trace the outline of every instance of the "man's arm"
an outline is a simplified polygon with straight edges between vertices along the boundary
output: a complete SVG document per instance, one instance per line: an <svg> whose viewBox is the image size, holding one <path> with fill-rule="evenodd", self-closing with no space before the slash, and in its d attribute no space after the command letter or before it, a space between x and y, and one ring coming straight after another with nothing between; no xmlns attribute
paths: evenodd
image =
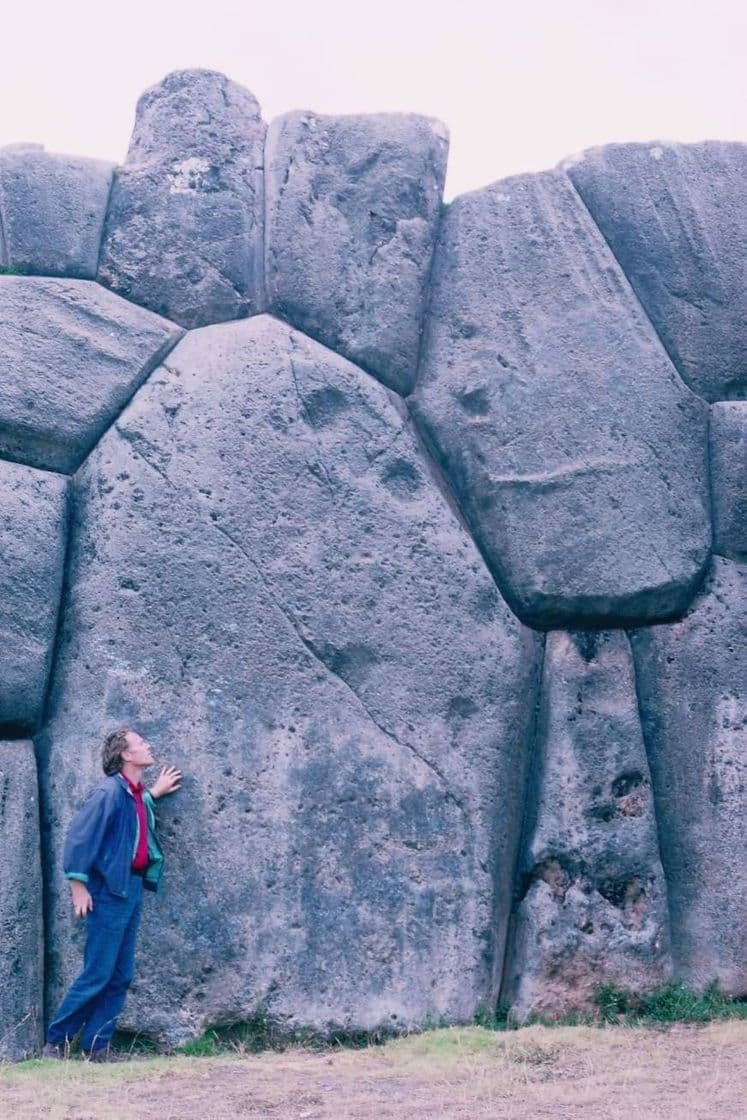
<svg viewBox="0 0 747 1120"><path fill-rule="evenodd" d="M97 857L110 818L111 801L104 790L94 790L74 816L68 828L63 851L63 869L65 876L70 882L76 916L82 916L88 910L93 908L93 902L86 886L90 871Z"/></svg>

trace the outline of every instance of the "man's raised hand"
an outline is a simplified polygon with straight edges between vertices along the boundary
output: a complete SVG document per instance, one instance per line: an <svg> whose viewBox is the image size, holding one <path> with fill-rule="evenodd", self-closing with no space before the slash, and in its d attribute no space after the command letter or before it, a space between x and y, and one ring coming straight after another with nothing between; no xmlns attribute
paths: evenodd
<svg viewBox="0 0 747 1120"><path fill-rule="evenodd" d="M180 788L180 783L182 775L181 771L175 767L171 766L164 766L150 790L151 796L157 798L171 793Z"/></svg>

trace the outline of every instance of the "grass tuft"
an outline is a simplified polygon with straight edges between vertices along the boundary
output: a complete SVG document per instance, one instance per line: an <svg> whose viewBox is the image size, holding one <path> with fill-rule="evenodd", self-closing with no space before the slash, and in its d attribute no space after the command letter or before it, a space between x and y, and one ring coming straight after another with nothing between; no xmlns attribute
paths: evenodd
<svg viewBox="0 0 747 1120"><path fill-rule="evenodd" d="M500 1001L494 1010L490 1010L481 1000L473 1017L473 1023L488 1030L499 1031L509 1029L511 1025L510 1018L510 1004Z"/></svg>
<svg viewBox="0 0 747 1120"><path fill-rule="evenodd" d="M217 1024L207 1030L198 1038L191 1040L176 1048L175 1052L191 1057L216 1056L227 1052L246 1053L257 1053L268 1050L281 1051L298 1046L314 1051L342 1048L359 1049L382 1044L396 1036L398 1032L382 1028L369 1031L332 1028L325 1034L313 1028L291 1028L280 1019L271 1015L265 1006L260 1005L253 1016L248 1019L228 1024Z"/></svg>
<svg viewBox="0 0 747 1120"><path fill-rule="evenodd" d="M476 1025L495 1031L515 1029L522 1026L569 1027L587 1026L598 1027L609 1024L642 1025L708 1022L718 1020L747 1018L747 1000L731 999L714 984L702 992L693 991L680 981L661 984L645 993L637 993L629 989L611 984L600 984L595 991L593 1009L570 1011L562 1016L550 1018L541 1014L533 1014L520 1023L512 1016L510 1006L501 1002L493 1012L483 1005L479 1006L473 1020Z"/></svg>
<svg viewBox="0 0 747 1120"><path fill-rule="evenodd" d="M643 1024L687 1022L708 1022L720 1019L747 1019L747 1001L731 999L721 991L715 982L702 992L692 991L679 981L662 984L647 992L635 993L628 989L608 984L599 985L595 994L595 1004L603 1021L607 1023L639 1023Z"/></svg>

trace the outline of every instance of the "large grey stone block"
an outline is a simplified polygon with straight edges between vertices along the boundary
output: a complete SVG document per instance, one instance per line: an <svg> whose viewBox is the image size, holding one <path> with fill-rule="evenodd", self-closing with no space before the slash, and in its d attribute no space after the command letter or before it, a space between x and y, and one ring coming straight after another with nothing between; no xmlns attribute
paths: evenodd
<svg viewBox="0 0 747 1120"><path fill-rule="evenodd" d="M678 974L689 984L703 986L715 980L731 995L747 995L747 834L745 830L747 803L747 567L715 555L706 585L686 616L678 622L631 631L639 695L652 772L663 865L668 882L674 963Z"/></svg>
<svg viewBox="0 0 747 1120"><path fill-rule="evenodd" d="M564 173L552 172L511 178L454 199L442 221L436 252L419 381L410 400L420 427L451 480L473 530L507 600L524 621L539 627L606 625L668 617L686 608L702 575L710 544L707 460L707 406L680 379L603 240Z"/></svg>
<svg viewBox="0 0 747 1120"><path fill-rule="evenodd" d="M710 457L714 542L714 551L737 560L747 561L747 402L718 402L711 407L710 430Z"/></svg>
<svg viewBox="0 0 747 1120"><path fill-rule="evenodd" d="M592 149L563 164L631 283L687 385L710 401L747 396L747 144L710 141L696 144L649 143L615 144Z"/></svg>
<svg viewBox="0 0 747 1120"><path fill-rule="evenodd" d="M101 238L114 165L104 161L46 152L37 146L14 146L0 150L0 224L4 232L5 254L0 263L20 272L83 278L95 278Z"/></svg>
<svg viewBox="0 0 747 1120"><path fill-rule="evenodd" d="M33 744L26 741L0 741L0 913L0 1060L21 1060L38 1056L43 1042L43 994L44 972L42 888L40 856L38 789Z"/></svg>
<svg viewBox="0 0 747 1120"><path fill-rule="evenodd" d="M67 526L67 478L0 459L0 641L0 735L26 733L39 725L56 631L65 553Z"/></svg>
<svg viewBox="0 0 747 1120"><path fill-rule="evenodd" d="M246 1018L263 998L290 1023L404 1026L432 1013L468 1018L499 981L542 636L523 627L501 599L469 535L445 497L398 398L346 360L266 314L189 333L133 400L76 477L78 504L63 632L48 724L41 737L53 867L58 868L64 827L88 787L99 777L100 742L109 727L129 720L186 774L181 792L158 807L167 859L163 893L145 904L142 959L159 959L133 986L124 1024L176 1042L219 1020ZM64 893L52 916L52 939L60 955L70 930L69 901ZM53 992L74 973L71 957L53 960Z"/></svg>
<svg viewBox="0 0 747 1120"><path fill-rule="evenodd" d="M504 984L504 998L511 1003L513 1016L522 1021L532 1014L552 1017L593 1008L596 988L605 982L637 991L648 990L672 975L666 889L660 859L650 777L637 706L633 666L627 635L621 631L549 631L546 640L536 754L532 767L525 846L520 867L520 890Z"/></svg>
<svg viewBox="0 0 747 1120"><path fill-rule="evenodd" d="M269 309L359 365L399 392L408 392L414 384L428 278L446 170L448 135L446 126L434 118L403 113L330 116L294 110L271 121L266 143L266 271Z"/></svg>
<svg viewBox="0 0 747 1120"><path fill-rule="evenodd" d="M91 281L0 276L0 454L47 470L74 471L130 397L183 332L173 324L118 297Z"/></svg>
<svg viewBox="0 0 747 1120"><path fill-rule="evenodd" d="M145 92L138 102L135 126L126 162L115 174L99 264L99 280L124 296L189 328L250 315L264 308L264 287L262 273L263 219L263 150L265 127L256 98L244 88L211 70L188 70L171 73L163 81Z"/></svg>

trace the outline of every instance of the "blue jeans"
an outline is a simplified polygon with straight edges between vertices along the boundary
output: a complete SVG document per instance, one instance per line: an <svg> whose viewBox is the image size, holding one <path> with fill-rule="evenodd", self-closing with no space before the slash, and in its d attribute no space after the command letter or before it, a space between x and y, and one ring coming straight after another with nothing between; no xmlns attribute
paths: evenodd
<svg viewBox="0 0 747 1120"><path fill-rule="evenodd" d="M128 988L133 978L136 941L142 907L143 881L141 875L131 874L126 899L112 894L101 879L93 879L87 884L93 900L93 908L86 916L87 930L83 969L70 987L47 1031L47 1042L60 1044L71 1038L83 1027L82 1048L88 1051L105 1047L109 1042L125 1002Z"/></svg>

